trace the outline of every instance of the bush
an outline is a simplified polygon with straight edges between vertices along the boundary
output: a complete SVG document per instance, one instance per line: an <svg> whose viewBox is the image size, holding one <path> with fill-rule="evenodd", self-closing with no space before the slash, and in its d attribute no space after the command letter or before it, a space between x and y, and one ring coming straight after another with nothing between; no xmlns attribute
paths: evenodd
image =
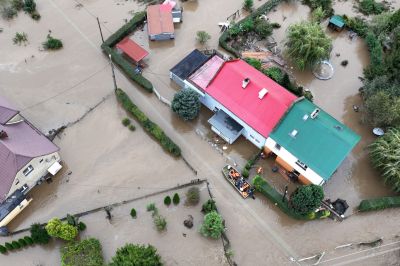
<svg viewBox="0 0 400 266"><path fill-rule="evenodd" d="M131 131L135 131L136 129L136 127L132 124L128 126L128 129Z"/></svg>
<svg viewBox="0 0 400 266"><path fill-rule="evenodd" d="M0 252L1 254L5 254L7 252L7 248L5 246L1 245L0 246Z"/></svg>
<svg viewBox="0 0 400 266"><path fill-rule="evenodd" d="M27 236L24 237L24 238L27 244L29 245L33 245L34 243L33 239L31 237ZM47 234L47 231L46 232Z"/></svg>
<svg viewBox="0 0 400 266"><path fill-rule="evenodd" d="M266 38L272 34L273 30L273 25L264 19L258 19L260 18L256 19L256 23L254 31L262 38Z"/></svg>
<svg viewBox="0 0 400 266"><path fill-rule="evenodd" d="M12 19L13 17L17 15L17 11L12 7L6 7L8 6L1 8L1 15L3 19L8 20Z"/></svg>
<svg viewBox="0 0 400 266"><path fill-rule="evenodd" d="M368 25L366 21L361 18L357 17L353 18L350 17L350 18L345 15L342 16L345 22L346 27L347 27L358 34L359 35L364 38L366 35L368 31Z"/></svg>
<svg viewBox="0 0 400 266"><path fill-rule="evenodd" d="M148 132L158 140L163 148L177 158L181 155L181 151L179 147L170 139L158 125L154 123L149 119L146 116L130 99L122 89L117 89L116 94L118 100L122 105L126 111L133 115L144 128Z"/></svg>
<svg viewBox="0 0 400 266"><path fill-rule="evenodd" d="M43 226L37 223L33 224L32 224L30 228L31 238L34 243L43 245L48 244L50 240L50 236L49 235Z"/></svg>
<svg viewBox="0 0 400 266"><path fill-rule="evenodd" d="M28 13L31 14L35 11L36 11L36 4L34 0L24 0L24 3L23 10Z"/></svg>
<svg viewBox="0 0 400 266"><path fill-rule="evenodd" d="M11 244L14 250L15 249L20 249L21 247L20 243L16 241L12 241Z"/></svg>
<svg viewBox="0 0 400 266"><path fill-rule="evenodd" d="M190 187L186 194L186 198L185 205L192 206L197 205L199 203L200 199L200 192L198 187Z"/></svg>
<svg viewBox="0 0 400 266"><path fill-rule="evenodd" d="M133 207L130 212L130 214L132 218L136 218L137 217L137 213L135 209Z"/></svg>
<svg viewBox="0 0 400 266"><path fill-rule="evenodd" d="M383 3L379 3L374 0L361 0L360 2L359 0L359 5L358 7L359 11L366 15L377 14L379 14L387 10L388 9Z"/></svg>
<svg viewBox="0 0 400 266"><path fill-rule="evenodd" d="M13 39L13 43L19 45L21 45L22 43L26 44L24 43L28 42L27 35L25 32L19 33L21 32L16 32L16 33Z"/></svg>
<svg viewBox="0 0 400 266"><path fill-rule="evenodd" d="M245 167L242 172L242 176L245 178L248 178L249 176L249 169L248 171Z"/></svg>
<svg viewBox="0 0 400 266"><path fill-rule="evenodd" d="M324 193L322 187L317 185L311 184L310 185L306 185L298 187L292 194L290 198L290 205L297 214L302 215L306 215L312 212L316 209L321 206L321 202L324 197Z"/></svg>
<svg viewBox="0 0 400 266"><path fill-rule="evenodd" d="M276 82L280 84L281 84L283 80L284 74L283 74L281 69L277 67L270 67L267 69L263 70L263 73L272 79Z"/></svg>
<svg viewBox="0 0 400 266"><path fill-rule="evenodd" d="M171 200L170 196L166 196L164 199L164 203L167 207L168 206L171 204Z"/></svg>
<svg viewBox="0 0 400 266"><path fill-rule="evenodd" d="M67 245L60 248L61 256L61 266L100 266L104 265L104 261L102 253L102 248L100 242L96 239L90 238L80 241L76 241L68 243Z"/></svg>
<svg viewBox="0 0 400 266"><path fill-rule="evenodd" d="M255 25L254 21L251 17L247 17L249 18L244 19L242 23L239 25L241 26L239 26L242 33L248 33L254 30L255 29Z"/></svg>
<svg viewBox="0 0 400 266"><path fill-rule="evenodd" d="M125 127L126 126L130 125L131 122L129 118L126 118L122 119L122 123Z"/></svg>
<svg viewBox="0 0 400 266"><path fill-rule="evenodd" d="M172 200L174 205L178 205L180 202L180 198L178 194L179 193L175 193Z"/></svg>
<svg viewBox="0 0 400 266"><path fill-rule="evenodd" d="M211 36L205 31L197 31L196 36L196 40L202 45L204 45L207 41L211 39Z"/></svg>
<svg viewBox="0 0 400 266"><path fill-rule="evenodd" d="M78 231L80 231L80 232L85 230L87 227L85 223L81 222L79 222L77 226Z"/></svg>
<svg viewBox="0 0 400 266"><path fill-rule="evenodd" d="M14 248L12 244L8 242L5 242L5 246L8 251L10 251L14 250Z"/></svg>
<svg viewBox="0 0 400 266"><path fill-rule="evenodd" d="M313 9L312 16L312 21L319 23L321 22L326 15L326 12L321 8L323 7L317 7L314 11Z"/></svg>
<svg viewBox="0 0 400 266"><path fill-rule="evenodd" d="M20 247L25 247L29 244L24 240L26 239L20 238L22 239L18 239L18 243L22 246Z"/></svg>
<svg viewBox="0 0 400 266"><path fill-rule="evenodd" d="M76 227L78 226L78 222L79 220L76 216L68 214L67 213L66 220L68 224Z"/></svg>
<svg viewBox="0 0 400 266"><path fill-rule="evenodd" d="M175 94L171 104L171 108L173 112L177 113L179 117L180 117L185 121L192 120L199 116L200 109L201 105L200 101L200 97L198 93L193 90L189 89L182 89Z"/></svg>
<svg viewBox="0 0 400 266"><path fill-rule="evenodd" d="M244 0L243 5L243 9L244 9L248 11L252 11L254 4L253 0Z"/></svg>
<svg viewBox="0 0 400 266"><path fill-rule="evenodd" d="M362 200L359 206L358 207L359 211L364 212L378 210L382 210L388 208L393 208L400 207L400 197L396 196L398 197L385 197L372 199Z"/></svg>
<svg viewBox="0 0 400 266"><path fill-rule="evenodd" d="M35 20L39 20L41 17L41 16L37 11L33 11L35 12L31 13L31 18Z"/></svg>
<svg viewBox="0 0 400 266"><path fill-rule="evenodd" d="M224 230L223 220L221 216L215 211L212 211L205 215L203 223L200 229L200 233L204 236L206 237L210 237L216 239L220 238L222 233Z"/></svg>
<svg viewBox="0 0 400 266"><path fill-rule="evenodd" d="M24 5L24 1L22 0L12 0L11 2L11 6L17 11L19 11L23 9Z"/></svg>
<svg viewBox="0 0 400 266"><path fill-rule="evenodd" d="M167 225L167 221L166 221L165 217L162 216L158 214L156 214L153 219L155 225L158 231L160 232L165 230Z"/></svg>
<svg viewBox="0 0 400 266"><path fill-rule="evenodd" d="M50 236L57 237L64 240L69 241L74 239L78 235L78 231L76 227L71 225L67 223L61 222L61 220L57 218L52 218L47 224L45 228Z"/></svg>
<svg viewBox="0 0 400 266"><path fill-rule="evenodd" d="M201 211L205 214L210 213L212 211L217 211L217 209L215 201L211 199L207 200L202 206L202 210Z"/></svg>
<svg viewBox="0 0 400 266"><path fill-rule="evenodd" d="M367 117L368 121L374 126L378 126L384 127L394 125L400 121L400 112L398 111L400 108L400 98L393 97L389 92L385 91L379 91L365 99L365 105Z"/></svg>
<svg viewBox="0 0 400 266"><path fill-rule="evenodd" d="M62 48L63 46L62 40L54 38L49 34L47 35L47 39L44 43L43 41L43 48L47 50L57 50Z"/></svg>
<svg viewBox="0 0 400 266"><path fill-rule="evenodd" d="M245 61L252 66L258 70L261 70L262 64L260 60L252 58L245 58Z"/></svg>
<svg viewBox="0 0 400 266"><path fill-rule="evenodd" d="M147 246L141 245L126 244L126 245L118 249L115 256L111 260L109 266L116 266L141 265L162 266L161 258L158 254L156 248L150 245Z"/></svg>
<svg viewBox="0 0 400 266"><path fill-rule="evenodd" d="M329 15L333 14L332 5L332 0L304 0L304 3L310 6L312 10L314 10L320 7L326 14L327 16L331 16Z"/></svg>
<svg viewBox="0 0 400 266"><path fill-rule="evenodd" d="M156 208L155 203L151 203L146 206L148 207L146 207L148 212L152 212L150 211L154 212L157 212L157 206Z"/></svg>

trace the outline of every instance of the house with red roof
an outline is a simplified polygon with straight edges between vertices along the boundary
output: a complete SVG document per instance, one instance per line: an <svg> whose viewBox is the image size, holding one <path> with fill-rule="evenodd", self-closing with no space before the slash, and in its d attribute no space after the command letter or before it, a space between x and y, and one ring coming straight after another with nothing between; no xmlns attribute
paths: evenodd
<svg viewBox="0 0 400 266"><path fill-rule="evenodd" d="M128 37L126 37L116 45L117 50L119 51L131 59L135 64L139 64L149 53L147 51L134 41Z"/></svg>
<svg viewBox="0 0 400 266"><path fill-rule="evenodd" d="M201 103L215 113L208 121L211 125L211 129L231 145L238 137L242 135L267 154L274 158L277 165L284 176L293 181L298 181L304 184L312 184L322 185L332 176L343 161L359 141L360 137L349 128L335 119L316 105L303 98L299 98L241 59L226 61L218 55L207 56L195 50L170 70L170 78L184 89L190 89L196 91L200 96Z"/></svg>
<svg viewBox="0 0 400 266"><path fill-rule="evenodd" d="M24 196L33 188L37 185L41 184L47 177L54 176L62 167L59 162L60 162L59 148L54 144L27 120L23 117L15 107L4 99L0 97L0 227L5 225L4 218L8 222L6 218L11 210L9 209L13 202L24 200Z"/></svg>

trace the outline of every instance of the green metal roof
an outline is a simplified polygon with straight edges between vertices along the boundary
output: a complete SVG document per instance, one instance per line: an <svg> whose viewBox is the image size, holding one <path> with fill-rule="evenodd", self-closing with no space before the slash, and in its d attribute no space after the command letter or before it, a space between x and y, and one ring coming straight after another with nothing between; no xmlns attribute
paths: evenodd
<svg viewBox="0 0 400 266"><path fill-rule="evenodd" d="M318 174L327 181L358 142L361 138L349 128L335 119L334 118L311 102L305 99L301 99L295 102L270 135L270 137ZM312 120L311 113L317 108L320 110L317 116ZM295 129L298 134L291 135Z"/></svg>
<svg viewBox="0 0 400 266"><path fill-rule="evenodd" d="M331 23L340 28L342 28L345 24L344 20L341 16L335 15L331 17L329 23Z"/></svg>

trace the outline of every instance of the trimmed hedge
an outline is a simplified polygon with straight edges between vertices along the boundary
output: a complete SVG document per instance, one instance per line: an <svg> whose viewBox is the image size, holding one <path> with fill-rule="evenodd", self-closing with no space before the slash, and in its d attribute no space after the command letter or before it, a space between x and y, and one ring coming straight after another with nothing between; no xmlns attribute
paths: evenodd
<svg viewBox="0 0 400 266"><path fill-rule="evenodd" d="M175 193L172 200L174 205L178 205L180 202L180 198L178 193Z"/></svg>
<svg viewBox="0 0 400 266"><path fill-rule="evenodd" d="M254 19L260 16L261 15L269 13L272 9L276 7L282 0L270 0L261 6L253 12L247 17L243 19L236 24L236 26L240 26L243 22L246 22L248 17L250 17ZM227 30L220 36L219 41L219 45L224 49L234 55L235 57L240 58L241 55L240 52L227 44L230 40L229 31Z"/></svg>
<svg viewBox="0 0 400 266"><path fill-rule="evenodd" d="M278 192L261 177L262 176L256 175L252 181L254 186L257 191L261 193L269 199L285 213L291 217L295 219L302 220L311 220L315 217L303 216L298 214L293 211L288 204L289 203L286 198L282 201L282 199L283 195L282 195Z"/></svg>
<svg viewBox="0 0 400 266"><path fill-rule="evenodd" d="M400 207L400 197L383 197L381 198L362 200L358 208L360 212L364 212L378 210L382 210L388 208L393 208Z"/></svg>
<svg viewBox="0 0 400 266"><path fill-rule="evenodd" d="M149 119L131 100L123 90L117 88L116 95L118 100L122 105L126 111L133 115L146 131L150 133L155 139L159 141L159 142L163 148L174 156L178 158L181 154L181 150L178 145L175 144L165 133L160 127Z"/></svg>

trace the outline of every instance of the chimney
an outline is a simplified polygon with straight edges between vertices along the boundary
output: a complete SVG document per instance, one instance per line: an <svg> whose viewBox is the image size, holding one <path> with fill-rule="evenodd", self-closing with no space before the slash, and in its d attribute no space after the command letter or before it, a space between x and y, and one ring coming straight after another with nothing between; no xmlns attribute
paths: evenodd
<svg viewBox="0 0 400 266"><path fill-rule="evenodd" d="M245 89L250 82L250 79L249 78L245 78L242 82L242 88Z"/></svg>
<svg viewBox="0 0 400 266"><path fill-rule="evenodd" d="M320 111L320 109L316 108L311 114L311 119L315 119L318 115Z"/></svg>
<svg viewBox="0 0 400 266"><path fill-rule="evenodd" d="M3 139L8 137L7 133L3 130L1 130L0 133L0 139Z"/></svg>
<svg viewBox="0 0 400 266"><path fill-rule="evenodd" d="M259 91L259 97L258 95L259 99L263 99L264 97L268 92L269 91L265 88L263 88L263 89Z"/></svg>

